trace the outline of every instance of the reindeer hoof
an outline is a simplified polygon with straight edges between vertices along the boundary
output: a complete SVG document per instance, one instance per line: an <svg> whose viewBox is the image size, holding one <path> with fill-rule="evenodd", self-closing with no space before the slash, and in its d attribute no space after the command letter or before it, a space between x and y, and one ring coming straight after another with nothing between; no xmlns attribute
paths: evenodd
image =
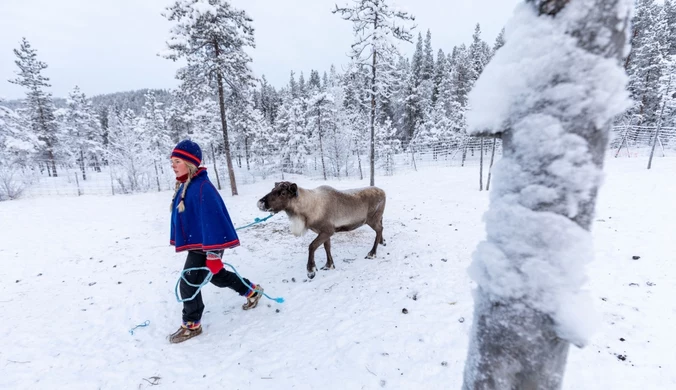
<svg viewBox="0 0 676 390"><path fill-rule="evenodd" d="M383 246L386 246L386 241L383 239L381 243L379 243Z"/></svg>
<svg viewBox="0 0 676 390"><path fill-rule="evenodd" d="M335 269L335 266L331 265L330 267L325 265L325 266L322 267L321 270L325 271L333 269Z"/></svg>
<svg viewBox="0 0 676 390"><path fill-rule="evenodd" d="M312 272L308 272L307 275L309 279L313 279L315 276L316 274L313 270Z"/></svg>
<svg viewBox="0 0 676 390"><path fill-rule="evenodd" d="M372 259L376 258L376 254L374 253L370 253L364 258L367 259Z"/></svg>

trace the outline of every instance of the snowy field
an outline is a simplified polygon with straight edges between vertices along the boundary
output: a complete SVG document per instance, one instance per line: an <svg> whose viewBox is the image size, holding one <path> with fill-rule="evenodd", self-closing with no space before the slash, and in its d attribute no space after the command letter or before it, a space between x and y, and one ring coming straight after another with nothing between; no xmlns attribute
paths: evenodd
<svg viewBox="0 0 676 390"><path fill-rule="evenodd" d="M478 192L477 167L432 167L391 177L377 177L377 184L389 193L384 223L387 246L379 248L377 260L364 259L376 235L367 227L333 236L332 248L337 270L319 271L315 280L306 281L307 246L314 236L292 237L283 214L239 233L243 246L227 252L223 259L235 265L243 275L264 286L269 295L287 300L281 305L265 299L255 311L241 311L243 299L231 291L209 286L205 288L204 335L173 346L165 338L179 326L181 305L175 301L173 289L185 257L168 246L170 192L130 195L34 198L0 203L0 308L4 317L4 337L0 344L0 389L143 389L148 388L289 389L460 389L472 320L472 284L466 272L474 249L484 235L481 217L488 206L488 192ZM590 345L582 350L571 348L564 384L564 389L676 389L676 302L674 238L676 215L676 157L657 158L649 172L643 159L608 159L594 226L596 260L588 267L589 288L601 320ZM254 204L272 188L273 180L241 186L238 198L222 193L236 226L264 216ZM367 181L328 182L340 189L365 186ZM302 187L320 186L320 181L295 178ZM129 329L148 320L150 325L129 334ZM319 268L325 261L323 249L316 251Z"/></svg>

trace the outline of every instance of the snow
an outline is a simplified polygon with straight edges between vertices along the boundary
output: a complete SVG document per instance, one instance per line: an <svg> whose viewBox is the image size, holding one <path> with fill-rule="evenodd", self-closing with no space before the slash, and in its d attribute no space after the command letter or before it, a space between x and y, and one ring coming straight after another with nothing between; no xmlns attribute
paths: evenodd
<svg viewBox="0 0 676 390"><path fill-rule="evenodd" d="M271 297L285 297L284 305L265 300L252 312L241 311L242 297L210 285L205 288L204 335L184 343L170 346L165 337L179 326L181 309L172 292L186 255L174 253L168 242L170 192L130 195L39 198L0 202L0 304L4 317L4 336L0 346L0 388L23 389L105 389L152 388L147 379L158 376L161 388L304 389L391 389L458 388L461 384L474 306L471 292L474 286L467 273L472 253L485 235L481 217L488 208L488 193L476 191L477 167L432 168L390 177L377 177L375 182L389 194L384 220L386 247L379 247L377 259L364 260L376 234L367 227L331 238L336 270L318 272L314 280L306 281L307 247L315 234L293 237L284 214L240 232L242 247L226 252L224 259L253 281L262 284ZM563 389L665 389L676 385L672 336L676 320L673 252L668 245L673 239L675 181L666 179L676 174L676 158L658 158L650 172L639 159L607 159L607 180L601 190L593 232L595 261L587 266L588 283L585 287L601 320L586 349L571 348ZM263 215L255 205L279 177L266 181L239 186L240 196L232 198L222 191L235 225L244 225ZM587 324L587 316L570 302L567 318ZM363 187L365 181L328 181L340 189ZM290 179L306 189L325 183L299 177ZM540 239L556 240L555 232L542 232ZM130 334L129 329L148 320L151 324ZM318 250L316 263L323 265L324 251Z"/></svg>
<svg viewBox="0 0 676 390"><path fill-rule="evenodd" d="M596 113L597 125L600 126L631 105L625 88L627 76L615 59L602 59L578 47L576 39L564 33L570 29L576 13L586 14L589 2L577 2L566 8L566 16L558 18L555 24L550 17L536 17L531 4L520 4L505 28L506 43L494 56L469 94L470 102L482 102L467 112L467 119L470 133L496 133L513 125L508 119L521 117L525 113L530 112L543 101L548 102L542 111L557 117L564 113L569 117L588 111ZM626 10L626 0L622 0L620 8ZM556 85L551 87L556 79Z"/></svg>

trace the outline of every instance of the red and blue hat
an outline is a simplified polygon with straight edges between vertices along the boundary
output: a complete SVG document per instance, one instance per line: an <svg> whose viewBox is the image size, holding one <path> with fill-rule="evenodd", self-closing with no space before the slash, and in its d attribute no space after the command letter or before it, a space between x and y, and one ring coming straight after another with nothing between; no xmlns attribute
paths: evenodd
<svg viewBox="0 0 676 390"><path fill-rule="evenodd" d="M200 146L196 143L190 140L183 140L178 143L171 153L171 157L175 157L191 163L198 167L200 166L202 158L202 152Z"/></svg>

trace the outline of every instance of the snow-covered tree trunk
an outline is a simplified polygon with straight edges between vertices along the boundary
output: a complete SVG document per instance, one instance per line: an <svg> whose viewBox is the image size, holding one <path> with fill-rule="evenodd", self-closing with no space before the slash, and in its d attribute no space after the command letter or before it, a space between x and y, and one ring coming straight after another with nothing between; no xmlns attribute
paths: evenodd
<svg viewBox="0 0 676 390"><path fill-rule="evenodd" d="M503 158L495 164L494 186L489 209L485 216L487 239L478 246L469 272L476 282L474 322L464 374L464 389L559 389L562 383L569 345L585 346L594 324L591 302L581 290L585 277L584 267L593 257L590 229L595 207L597 191L602 179L602 167L612 119L629 106L625 85L627 78L620 63L626 53L632 0L529 0L518 7L506 30L506 43L487 66L470 95L472 110L468 114L469 131L474 135L502 134Z"/></svg>

